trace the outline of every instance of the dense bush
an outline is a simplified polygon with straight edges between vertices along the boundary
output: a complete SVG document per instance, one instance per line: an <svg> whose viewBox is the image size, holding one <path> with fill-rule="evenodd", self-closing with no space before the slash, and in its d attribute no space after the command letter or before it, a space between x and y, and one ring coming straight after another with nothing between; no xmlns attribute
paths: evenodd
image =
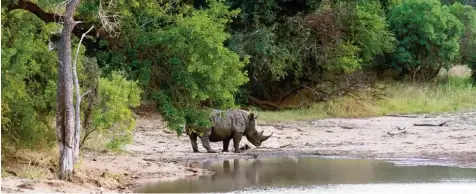
<svg viewBox="0 0 476 194"><path fill-rule="evenodd" d="M169 127L180 133L183 128L179 127L185 122L201 125L209 125L208 110L199 107L200 102L207 99L213 99L214 105L218 108L232 107L234 103L234 95L238 87L248 80L242 69L246 63L246 57L242 58L224 46L224 42L231 36L225 30L232 17L239 13L235 10L231 11L220 1L210 1L206 10L195 10L191 6L178 4L173 7L158 4L141 4L145 10L149 10L149 5L154 6L159 10L165 10L166 14L160 11L145 12L141 9L131 9L131 13L122 20L124 37L120 44L126 44L125 48L101 53L100 59L105 59L102 63L109 62L109 67L127 71L132 78L139 79L146 89L145 96L156 100L163 115L168 121ZM145 27L140 25L138 18L142 17L153 18Z"/></svg>
<svg viewBox="0 0 476 194"><path fill-rule="evenodd" d="M393 51L395 40L386 23L384 10L378 1L353 2L341 1L309 1L305 3L296 3L288 10L285 3L277 3L273 1L249 2L232 1L233 6L243 9L239 18L231 25L232 37L228 44L230 48L242 56L250 55L250 63L247 68L250 81L245 89L242 89L239 98L246 98L251 96L261 99L274 101L278 103L291 93L303 86L307 87L328 88L322 83L338 78L360 69L371 66L375 57Z"/></svg>
<svg viewBox="0 0 476 194"><path fill-rule="evenodd" d="M434 78L442 67L451 67L459 55L459 39L463 29L463 25L455 16L451 14L449 7L441 4L438 0L406 0L401 3L395 4L391 9L389 15L389 24L397 39L397 47L394 56L394 60L392 64L396 69L409 76L412 80L419 79L424 80Z"/></svg>
<svg viewBox="0 0 476 194"><path fill-rule="evenodd" d="M9 143L15 146L21 147L32 148L48 147L54 145L56 136L54 129L56 79L57 69L56 71L57 58L55 52L49 52L47 43L50 31L55 30L56 25L52 24L45 25L41 20L31 14L24 11L7 12L2 8L2 59L1 63L2 79L1 95L2 107L2 146Z"/></svg>

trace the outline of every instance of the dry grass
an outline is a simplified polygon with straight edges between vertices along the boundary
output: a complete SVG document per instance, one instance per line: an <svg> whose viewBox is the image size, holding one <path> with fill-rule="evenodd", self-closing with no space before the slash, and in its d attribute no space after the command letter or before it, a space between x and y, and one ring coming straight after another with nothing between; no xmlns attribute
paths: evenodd
<svg viewBox="0 0 476 194"><path fill-rule="evenodd" d="M32 150L34 151L23 150L7 151L7 153L2 151L2 177L12 175L24 178L36 179L45 178L54 178L54 173L50 172L49 169L54 169L57 165L59 154L56 148L49 150Z"/></svg>
<svg viewBox="0 0 476 194"><path fill-rule="evenodd" d="M322 103L314 104L311 108L281 111L277 112L269 111L258 111L262 120L270 122L277 121L304 120L333 117L350 118L360 117L379 116L390 113L398 113L402 114L411 113L433 113L472 110L476 110L476 89L471 86L469 78L451 77L447 83L440 83L439 85L423 84L393 83L386 83L388 98L382 100L376 101L367 100L363 101L348 97L343 97L330 101Z"/></svg>

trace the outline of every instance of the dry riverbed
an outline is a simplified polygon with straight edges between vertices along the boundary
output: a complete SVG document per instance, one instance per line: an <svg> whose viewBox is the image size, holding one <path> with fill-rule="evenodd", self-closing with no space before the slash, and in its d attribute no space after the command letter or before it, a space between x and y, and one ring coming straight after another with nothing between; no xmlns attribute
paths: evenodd
<svg viewBox="0 0 476 194"><path fill-rule="evenodd" d="M449 113L434 115L412 115L408 116L392 115L381 117L358 119L342 119L338 118L307 121L299 121L276 123L259 122L259 130L264 130L265 134L274 133L272 137L258 148L254 147L240 154L230 153L206 153L200 143L199 148L202 153L193 153L188 137L184 136L179 137L169 131L158 114L149 112L141 112L137 122L137 126L134 132L134 142L124 148L126 152L121 154L106 152L84 151L82 160L78 168L77 178L71 183L59 181L53 178L38 180L22 179L12 176L2 178L2 192L36 192L40 191L65 192L96 192L103 191L126 192L146 181L167 180L189 176L196 176L211 173L205 170L198 168L195 162L207 159L244 158L285 155L346 156L364 158L417 158L440 159L445 158L452 161L451 165L476 167L476 112L454 113ZM221 143L212 143L212 148L220 151L222 147ZM244 138L241 145L252 145Z"/></svg>

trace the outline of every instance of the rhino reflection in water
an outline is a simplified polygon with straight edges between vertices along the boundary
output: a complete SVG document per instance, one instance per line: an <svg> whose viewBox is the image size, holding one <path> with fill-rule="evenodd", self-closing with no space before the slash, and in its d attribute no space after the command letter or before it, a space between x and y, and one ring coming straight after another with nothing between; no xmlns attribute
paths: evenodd
<svg viewBox="0 0 476 194"><path fill-rule="evenodd" d="M260 180L259 180L262 164L260 160L254 160L250 163L244 161L245 167L241 168L239 159L233 159L233 169L231 169L230 161L227 160L223 161L223 171L216 171L214 175L212 175L211 179L214 180L218 179L223 180L229 180L229 181L233 180L236 184L241 185L249 185L247 184L256 185L260 185Z"/></svg>
<svg viewBox="0 0 476 194"><path fill-rule="evenodd" d="M270 138L273 135L264 136L262 131L258 134L256 122L257 117L252 113L239 109L229 109L225 112L220 110L213 110L210 119L213 125L209 128L203 127L198 127L189 125L185 125L185 130L191 141L192 148L194 152L199 152L197 144L197 137L200 137L203 147L210 153L215 153L216 151L211 148L209 142L216 142L223 141L223 152L228 152L229 144L232 138L235 152L240 152L239 144L243 136L246 136L249 142L256 146L260 146L262 142Z"/></svg>

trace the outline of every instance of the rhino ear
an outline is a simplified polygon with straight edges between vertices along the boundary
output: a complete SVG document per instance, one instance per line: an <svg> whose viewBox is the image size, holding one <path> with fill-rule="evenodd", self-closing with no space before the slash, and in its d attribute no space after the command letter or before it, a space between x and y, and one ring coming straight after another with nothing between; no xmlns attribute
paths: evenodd
<svg viewBox="0 0 476 194"><path fill-rule="evenodd" d="M258 119L259 115L256 115L254 118L255 120Z"/></svg>
<svg viewBox="0 0 476 194"><path fill-rule="evenodd" d="M253 113L250 113L249 116L249 120L254 120L255 118Z"/></svg>

